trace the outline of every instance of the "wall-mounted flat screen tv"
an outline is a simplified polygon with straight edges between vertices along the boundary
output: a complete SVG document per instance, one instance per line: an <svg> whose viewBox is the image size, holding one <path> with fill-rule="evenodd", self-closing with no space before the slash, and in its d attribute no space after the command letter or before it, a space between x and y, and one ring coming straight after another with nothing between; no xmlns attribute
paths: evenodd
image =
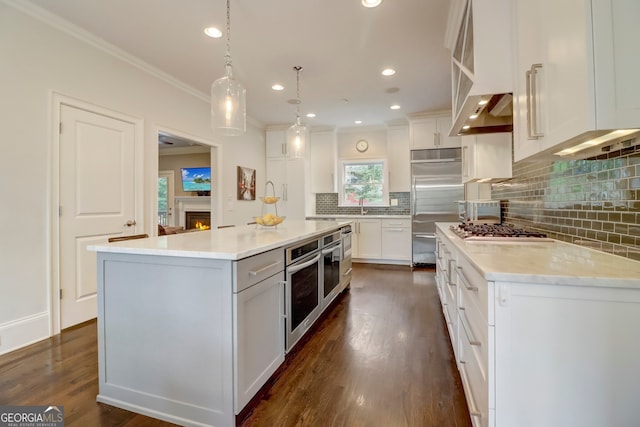
<svg viewBox="0 0 640 427"><path fill-rule="evenodd" d="M183 192L207 192L211 191L211 167L187 167L185 168L181 168Z"/></svg>

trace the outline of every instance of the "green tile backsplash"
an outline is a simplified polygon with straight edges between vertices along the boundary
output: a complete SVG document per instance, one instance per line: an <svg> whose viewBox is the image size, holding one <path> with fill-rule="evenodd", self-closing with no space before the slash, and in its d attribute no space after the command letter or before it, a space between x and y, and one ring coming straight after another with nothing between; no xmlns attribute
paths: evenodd
<svg viewBox="0 0 640 427"><path fill-rule="evenodd" d="M544 232L553 238L589 247L640 261L640 147L632 147L585 160L520 162L514 164L512 180L492 186L492 198L503 200L504 221L530 229Z"/></svg>
<svg viewBox="0 0 640 427"><path fill-rule="evenodd" d="M321 215L355 215L360 214L360 207L338 207L338 193L316 193L316 214ZM377 207L365 206L368 215L410 215L410 192L390 192L389 199L398 199L398 206Z"/></svg>

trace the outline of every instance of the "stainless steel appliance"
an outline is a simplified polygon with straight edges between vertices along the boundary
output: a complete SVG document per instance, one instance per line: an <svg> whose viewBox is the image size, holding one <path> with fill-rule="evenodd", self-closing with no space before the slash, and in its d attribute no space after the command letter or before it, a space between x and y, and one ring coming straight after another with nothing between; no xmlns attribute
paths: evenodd
<svg viewBox="0 0 640 427"><path fill-rule="evenodd" d="M458 212L457 201L464 199L464 188L461 175L461 148L446 148L444 149L411 150L411 184L412 248L412 265L435 264L436 260L434 252L436 247L435 222L456 222L458 218Z"/></svg>
<svg viewBox="0 0 640 427"><path fill-rule="evenodd" d="M323 270L322 275L321 298L323 308L330 304L340 291L342 254L342 238L340 230L335 232L322 238L322 258Z"/></svg>
<svg viewBox="0 0 640 427"><path fill-rule="evenodd" d="M465 223L490 224L499 224L502 222L501 209L501 205L499 200L468 200L458 202L459 210L459 221Z"/></svg>
<svg viewBox="0 0 640 427"><path fill-rule="evenodd" d="M534 231L529 231L511 224L479 224L464 223L453 226L449 227L455 234L466 241L520 241L553 242L553 239L547 237L545 233Z"/></svg>
<svg viewBox="0 0 640 427"><path fill-rule="evenodd" d="M289 351L313 324L320 314L321 306L319 297L322 274L322 255L320 250L321 239L316 238L304 241L286 249L286 350Z"/></svg>
<svg viewBox="0 0 640 427"><path fill-rule="evenodd" d="M352 228L350 224L345 226L340 229L342 241L342 257L340 267L341 280L340 285L340 289L345 289L349 285L351 280L352 264Z"/></svg>

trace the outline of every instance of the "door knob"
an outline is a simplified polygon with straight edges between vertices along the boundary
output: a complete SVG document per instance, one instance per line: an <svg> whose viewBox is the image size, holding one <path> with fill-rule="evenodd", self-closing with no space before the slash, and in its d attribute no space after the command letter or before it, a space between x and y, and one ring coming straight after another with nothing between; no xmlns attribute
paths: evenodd
<svg viewBox="0 0 640 427"><path fill-rule="evenodd" d="M134 226L136 225L136 221L134 220L129 220L124 224L128 227Z"/></svg>

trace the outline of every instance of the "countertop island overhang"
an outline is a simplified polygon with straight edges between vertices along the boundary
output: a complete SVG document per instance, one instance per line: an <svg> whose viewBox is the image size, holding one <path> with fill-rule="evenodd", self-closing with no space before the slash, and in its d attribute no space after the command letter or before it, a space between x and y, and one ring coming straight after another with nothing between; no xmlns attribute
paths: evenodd
<svg viewBox="0 0 640 427"><path fill-rule="evenodd" d="M282 364L285 356L285 303L287 282L285 248L298 243L321 239L348 225L350 221L286 221L275 228L243 226L126 241L89 247L97 253L98 303L98 343L99 391L97 401L185 426L235 426L236 417Z"/></svg>
<svg viewBox="0 0 640 427"><path fill-rule="evenodd" d="M98 252L178 257L229 260L239 260L274 249L287 246L296 242L336 230L351 223L350 221L286 221L275 227L265 227L253 225L238 226L219 229L154 237L146 239L131 240L102 245L90 245L87 249Z"/></svg>

